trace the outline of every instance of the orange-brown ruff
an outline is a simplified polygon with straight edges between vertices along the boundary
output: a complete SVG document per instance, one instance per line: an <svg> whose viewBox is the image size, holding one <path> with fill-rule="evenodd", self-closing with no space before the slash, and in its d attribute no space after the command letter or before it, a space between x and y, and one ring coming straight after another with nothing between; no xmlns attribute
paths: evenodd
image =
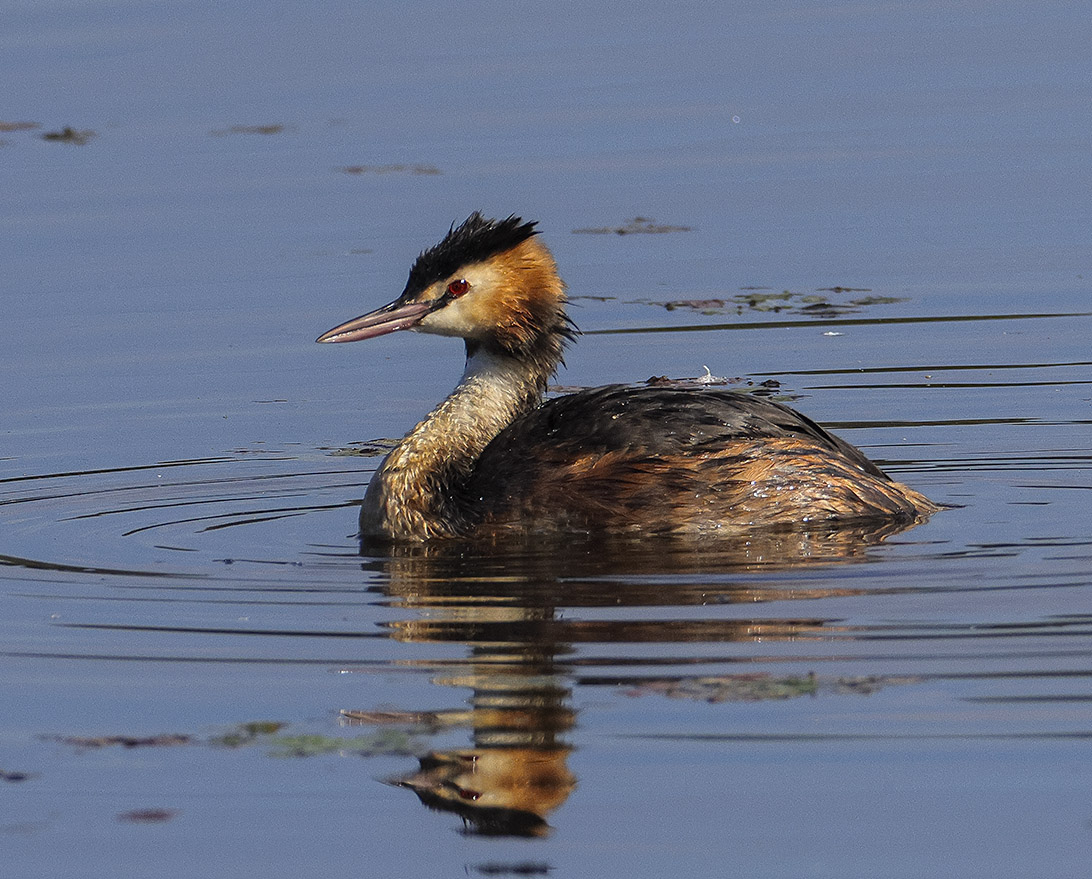
<svg viewBox="0 0 1092 879"><path fill-rule="evenodd" d="M543 401L544 391L575 331L565 312L566 293L553 259L531 224L513 216L496 222L475 213L415 261L404 292L396 301L324 333L318 342L354 341L406 329L464 338L467 351L466 371L455 390L405 437L380 465L368 488L360 516L362 537L413 541L450 537L484 537L513 532L626 532L656 534L717 533L732 535L763 528L811 527L873 520L912 525L939 509L923 495L891 479L856 449L789 407L729 390L610 386Z"/></svg>

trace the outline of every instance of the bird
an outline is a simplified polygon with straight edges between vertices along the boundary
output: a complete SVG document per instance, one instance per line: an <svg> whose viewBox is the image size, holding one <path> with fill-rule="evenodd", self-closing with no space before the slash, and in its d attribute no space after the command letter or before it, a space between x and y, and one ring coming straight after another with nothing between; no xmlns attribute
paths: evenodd
<svg viewBox="0 0 1092 879"><path fill-rule="evenodd" d="M579 332L567 312L566 286L535 222L513 215L497 220L475 212L414 261L404 290L393 302L336 326L317 338L321 344L370 339L402 330L462 338L466 351L465 370L455 389L387 453L370 481L360 511L360 538L398 543L422 543L452 539L497 539L505 535L576 534L742 537L764 529L835 528L869 522L909 526L923 521L940 508L919 492L890 478L859 450L790 407L743 391L722 388L615 384L547 398L548 385Z"/></svg>

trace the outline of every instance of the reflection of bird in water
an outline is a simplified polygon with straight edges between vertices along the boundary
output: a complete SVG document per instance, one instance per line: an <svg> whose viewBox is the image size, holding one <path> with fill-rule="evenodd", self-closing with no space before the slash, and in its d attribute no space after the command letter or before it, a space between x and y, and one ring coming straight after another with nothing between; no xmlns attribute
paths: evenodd
<svg viewBox="0 0 1092 879"><path fill-rule="evenodd" d="M477 834L490 836L544 836L550 831L545 817L564 802L575 786L575 780L566 764L569 748L549 750L535 749L504 748L431 753L420 760L420 771L399 779L394 783L414 791L427 807L460 815Z"/></svg>
<svg viewBox="0 0 1092 879"><path fill-rule="evenodd" d="M566 646L556 642L552 608L496 606L494 596L469 595L456 607L448 607L443 597L427 595L427 586L410 577L406 583L414 594L401 596L408 607L428 608L428 617L440 627L422 626L420 619L389 624L397 640L421 643L439 640L463 642L472 648L470 657L434 679L434 684L471 690L470 708L428 712L342 711L345 721L354 724L407 724L437 730L468 726L473 732L472 746L426 753L416 771L389 780L395 785L412 790L427 807L460 815L470 833L492 836L543 836L549 832L548 816L565 802L577 783L566 762L572 747L564 740L575 721L570 692L556 666L555 654L568 652Z"/></svg>
<svg viewBox="0 0 1092 879"><path fill-rule="evenodd" d="M406 329L464 338L467 352L465 375L451 395L415 427L384 460L369 485L360 516L363 536L415 541L452 536L492 537L520 531L658 534L742 534L761 528L859 522L869 520L914 524L938 509L921 494L892 480L856 449L790 408L750 395L725 390L614 386L589 390L541 402L546 387L575 331L567 315L564 287L552 257L530 224L514 216L497 222L476 213L415 261L403 294L388 305L336 327L319 337L320 342L346 342Z"/></svg>
<svg viewBox="0 0 1092 879"><path fill-rule="evenodd" d="M472 832L483 835L542 836L549 832L548 816L565 802L577 783L566 762L572 748L563 739L575 720L569 703L570 693L547 670L550 657L518 656L507 650L483 656L479 649L471 669L453 679L438 679L437 683L473 688L471 711L449 713L446 722L457 720L473 727L474 746L444 751L432 751L420 758L419 770L393 780L396 785L412 790L427 807L460 815ZM528 644L523 646L528 653L535 652ZM497 660L516 664L494 665Z"/></svg>
<svg viewBox="0 0 1092 879"><path fill-rule="evenodd" d="M574 681L582 686L629 686L644 677L645 663L631 672L632 660L651 648L654 669L665 663L677 670L689 667L697 656L703 676L720 660L736 667L739 656L715 645L828 639L842 632L834 621L798 613L788 617L676 614L670 609L809 600L858 595L851 585L826 573L830 564L858 559L859 542L847 547L778 545L752 549L777 558L776 564L757 564L751 548L729 543L697 552L687 542L656 539L622 547L599 541L593 554L534 544L535 551L497 553L493 544L475 549L453 541L394 547L392 552L365 561L366 568L380 579L385 606L407 612L383 624L392 639L404 645L463 645L467 656L437 658L434 649L414 650L407 665L429 671L436 686L468 691L468 703L439 710L349 709L341 712L347 723L450 735L468 729L472 740L459 746L438 747L420 756L420 766L388 781L415 793L427 807L462 817L467 833L494 836L544 836L578 783L568 764L572 747L568 740L577 720L572 695ZM821 571L814 581L777 572L806 564ZM565 595L565 611L556 607L559 594ZM619 608L641 608L640 613L619 613ZM821 547L826 565L816 562Z"/></svg>

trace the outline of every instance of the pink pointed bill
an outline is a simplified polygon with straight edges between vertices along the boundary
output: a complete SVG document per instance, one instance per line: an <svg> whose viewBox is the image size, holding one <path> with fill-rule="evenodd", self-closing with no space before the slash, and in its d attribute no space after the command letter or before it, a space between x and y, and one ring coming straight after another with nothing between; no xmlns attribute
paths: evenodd
<svg viewBox="0 0 1092 879"><path fill-rule="evenodd" d="M335 343L356 341L372 338L413 327L426 315L433 310L433 304L426 302L414 302L402 303L395 301L385 306L337 326L321 335L316 341L320 343Z"/></svg>

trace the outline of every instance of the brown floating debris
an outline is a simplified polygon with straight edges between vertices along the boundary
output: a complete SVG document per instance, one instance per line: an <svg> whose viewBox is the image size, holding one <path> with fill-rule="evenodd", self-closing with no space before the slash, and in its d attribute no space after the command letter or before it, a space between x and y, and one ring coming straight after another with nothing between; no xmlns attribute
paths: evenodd
<svg viewBox="0 0 1092 879"><path fill-rule="evenodd" d="M637 216L620 226L583 228L573 229L574 234L614 234L618 235L637 234L659 234L692 231L692 227L687 226L660 224L651 218Z"/></svg>
<svg viewBox="0 0 1092 879"><path fill-rule="evenodd" d="M425 164L387 164L385 165L354 165L344 166L338 169L344 173L354 175L373 174L392 174L402 173L421 176L438 175L442 173L439 169L434 166Z"/></svg>
<svg viewBox="0 0 1092 879"><path fill-rule="evenodd" d="M890 676L822 677L812 673L804 675L780 677L762 673L750 674L653 679L640 682L628 690L628 695L636 697L654 694L676 699L687 699L717 703L722 702L778 701L806 696L855 694L868 695L890 686L920 683L922 678L911 676Z"/></svg>
<svg viewBox="0 0 1092 879"><path fill-rule="evenodd" d="M251 744L261 737L274 735L284 728L285 724L277 721L255 721L237 725L224 733L211 739L211 744L232 748Z"/></svg>
<svg viewBox="0 0 1092 879"><path fill-rule="evenodd" d="M507 863L491 862L475 865L474 870L484 876L542 876L547 875L552 871L552 867L545 862L527 862Z"/></svg>
<svg viewBox="0 0 1092 879"><path fill-rule="evenodd" d="M125 748L174 746L192 743L192 737L184 734L164 734L160 735L142 737L118 735L91 737L77 736L56 736L56 740L68 745L81 748L99 748L113 746L120 746Z"/></svg>
<svg viewBox="0 0 1092 879"><path fill-rule="evenodd" d="M341 709L339 713L346 723L350 724L385 725L403 725L433 727L444 726L443 717L440 713L432 711L374 710Z"/></svg>
<svg viewBox="0 0 1092 879"><path fill-rule="evenodd" d="M68 143L76 145L84 145L96 136L96 132L89 130L80 131L66 125L62 130L58 131L45 132L41 136L42 139L48 141Z"/></svg>
<svg viewBox="0 0 1092 879"><path fill-rule="evenodd" d="M743 288L744 293L725 298L700 298L650 302L649 304L661 306L668 310L689 310L711 315L732 312L741 314L745 311L800 314L812 317L834 317L855 313L870 306L897 303L905 300L899 297L881 296L857 297L844 302L833 302L825 293L870 292L865 289L840 286L820 289L815 295L784 290L779 292L765 292L760 288Z"/></svg>
<svg viewBox="0 0 1092 879"><path fill-rule="evenodd" d="M267 124L263 125L233 125L223 129L215 129L210 132L215 136L224 136L236 134L247 134L270 135L278 134L290 130L289 127L282 124Z"/></svg>
<svg viewBox="0 0 1092 879"><path fill-rule="evenodd" d="M178 810L162 808L148 808L119 813L117 817L119 821L134 823L163 823L171 820L178 814Z"/></svg>

